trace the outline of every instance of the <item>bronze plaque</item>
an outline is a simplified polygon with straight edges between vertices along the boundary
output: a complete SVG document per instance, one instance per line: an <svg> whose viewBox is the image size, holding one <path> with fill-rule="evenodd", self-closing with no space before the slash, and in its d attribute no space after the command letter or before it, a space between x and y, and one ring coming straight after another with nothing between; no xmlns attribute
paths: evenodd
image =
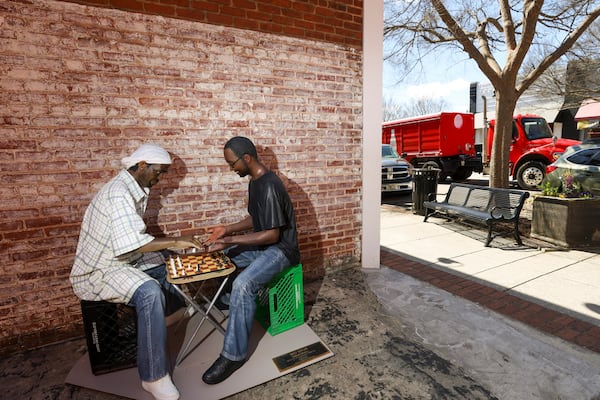
<svg viewBox="0 0 600 400"><path fill-rule="evenodd" d="M274 358L273 361L278 368L279 372L283 372L287 370L295 367L320 356L330 352L322 342L316 342Z"/></svg>

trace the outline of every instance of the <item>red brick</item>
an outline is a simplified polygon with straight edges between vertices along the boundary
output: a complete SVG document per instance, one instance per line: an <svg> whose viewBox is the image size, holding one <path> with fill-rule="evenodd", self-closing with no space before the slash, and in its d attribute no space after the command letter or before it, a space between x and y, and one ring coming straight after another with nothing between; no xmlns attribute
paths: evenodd
<svg viewBox="0 0 600 400"><path fill-rule="evenodd" d="M554 333L559 331L567 327L575 321L574 318L567 315L561 314L557 314L556 317L551 319L547 321L544 328L546 332Z"/></svg>
<svg viewBox="0 0 600 400"><path fill-rule="evenodd" d="M62 223L62 218L58 217L42 217L38 218L25 220L25 224L28 229L32 228L36 228L50 226L58 225Z"/></svg>
<svg viewBox="0 0 600 400"><path fill-rule="evenodd" d="M575 339L575 343L581 346L592 349L596 348L600 343L600 336L598 336L598 332L593 332L593 333L588 331L588 332L578 335Z"/></svg>
<svg viewBox="0 0 600 400"><path fill-rule="evenodd" d="M175 6L172 4L158 4L150 2L145 2L143 5L144 11L149 13L166 16L170 16L171 17L176 16L175 10Z"/></svg>
<svg viewBox="0 0 600 400"><path fill-rule="evenodd" d="M554 333L557 336L567 341L571 341L572 342L574 341L576 337L580 335L580 332L574 330L568 327L566 327Z"/></svg>

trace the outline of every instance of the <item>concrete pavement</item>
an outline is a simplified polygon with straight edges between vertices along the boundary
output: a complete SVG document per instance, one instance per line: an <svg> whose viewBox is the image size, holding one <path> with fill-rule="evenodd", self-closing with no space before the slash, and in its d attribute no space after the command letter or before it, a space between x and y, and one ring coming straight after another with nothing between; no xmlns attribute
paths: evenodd
<svg viewBox="0 0 600 400"><path fill-rule="evenodd" d="M404 334L416 343L422 343L445 360L450 360L476 382L491 391L488 399L507 400L600 400L600 354L547 334L511 318L507 318L480 305L388 268L383 267L378 271L366 272L366 280L385 312L402 322ZM467 393L463 396L416 397L420 399L440 398L447 399L474 399Z"/></svg>
<svg viewBox="0 0 600 400"><path fill-rule="evenodd" d="M408 212L399 212L398 208L382 206L381 215L381 246L400 253L445 271L465 277L513 295L527 299L591 323L600 326L600 249L590 249L586 251L557 249L551 245L525 238L523 246L518 246L511 237L494 239L489 248L481 244L486 232L479 228L472 228L439 218L429 218L425 224L422 216Z"/></svg>
<svg viewBox="0 0 600 400"><path fill-rule="evenodd" d="M454 360L501 399L569 399L600 400L600 249L572 250L558 249L554 245L524 237L522 246L517 245L511 236L494 238L489 248L484 246L486 233L484 229L430 217L425 224L422 215L415 214L408 208L383 204L381 210L381 264L392 269L367 274L367 280L383 307L406 323L425 342L435 347L444 358ZM394 272L399 272L408 277L399 278Z"/></svg>

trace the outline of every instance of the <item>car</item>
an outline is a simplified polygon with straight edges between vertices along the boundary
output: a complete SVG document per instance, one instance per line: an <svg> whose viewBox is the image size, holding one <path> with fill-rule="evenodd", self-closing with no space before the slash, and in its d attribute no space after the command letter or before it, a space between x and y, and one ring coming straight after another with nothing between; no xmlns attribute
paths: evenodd
<svg viewBox="0 0 600 400"><path fill-rule="evenodd" d="M600 196L600 140L596 139L582 142L581 144L568 147L563 154L546 168L546 176L542 185L548 185L552 187L558 188L560 193L565 193L565 189L568 189L565 184L565 180L571 179L575 186L578 186L579 192L589 192L595 196Z"/></svg>
<svg viewBox="0 0 600 400"><path fill-rule="evenodd" d="M383 193L396 192L412 192L413 168L411 164L400 156L392 146L388 144L382 144L382 159L381 190Z"/></svg>

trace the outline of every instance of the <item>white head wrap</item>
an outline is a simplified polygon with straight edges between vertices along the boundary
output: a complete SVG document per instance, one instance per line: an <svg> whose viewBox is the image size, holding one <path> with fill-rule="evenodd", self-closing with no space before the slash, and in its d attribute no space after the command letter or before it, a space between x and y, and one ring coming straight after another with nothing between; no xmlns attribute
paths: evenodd
<svg viewBox="0 0 600 400"><path fill-rule="evenodd" d="M124 168L127 169L139 162L144 161L149 164L171 164L172 162L171 158L168 152L161 147L157 145L151 144L143 144L134 152L130 156L122 158L121 162Z"/></svg>

